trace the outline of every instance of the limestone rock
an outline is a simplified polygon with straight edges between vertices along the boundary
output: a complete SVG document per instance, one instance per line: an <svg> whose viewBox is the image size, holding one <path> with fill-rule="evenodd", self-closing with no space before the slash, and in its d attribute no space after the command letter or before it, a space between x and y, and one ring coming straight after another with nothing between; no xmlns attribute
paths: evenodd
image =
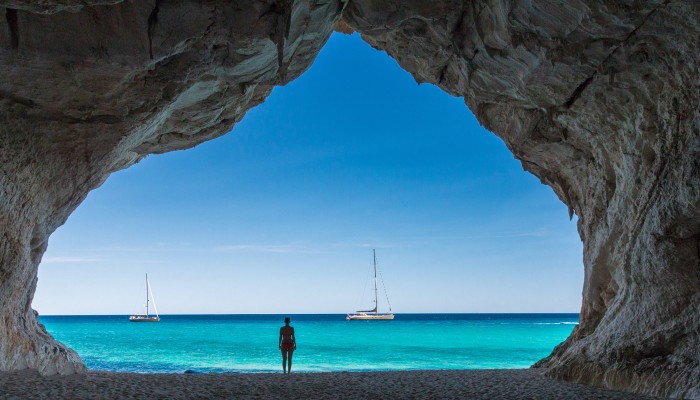
<svg viewBox="0 0 700 400"><path fill-rule="evenodd" d="M540 364L554 377L649 394L700 398L700 7L698 1L510 0L358 0L142 1L0 0L6 23L0 26L0 255L0 370L34 368L46 374L84 371L78 356L53 340L38 323L30 305L36 283L36 270L50 235L88 194L114 171L125 168L149 154L187 148L227 132L252 107L262 102L274 86L284 84L307 69L343 14L342 32L358 31L373 46L386 51L420 82L430 82L465 100L483 125L500 137L525 168L547 183L578 218L578 229L584 244L585 277L580 326Z"/></svg>
<svg viewBox="0 0 700 400"><path fill-rule="evenodd" d="M117 4L124 0L40 0L36 1L18 0L0 0L0 7L10 9L28 11L45 14L51 14L63 11L70 12L80 12L85 6L106 5Z"/></svg>

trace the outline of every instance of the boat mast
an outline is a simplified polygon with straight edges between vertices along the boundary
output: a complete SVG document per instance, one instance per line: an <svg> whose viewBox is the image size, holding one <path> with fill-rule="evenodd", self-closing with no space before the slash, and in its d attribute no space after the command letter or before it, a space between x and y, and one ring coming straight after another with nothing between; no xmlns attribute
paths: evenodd
<svg viewBox="0 0 700 400"><path fill-rule="evenodd" d="M374 269L374 281L375 301L375 314L378 314L378 307L377 282L377 278L376 257L376 251L377 250L373 249Z"/></svg>
<svg viewBox="0 0 700 400"><path fill-rule="evenodd" d="M149 315L148 309L149 301L148 285L148 281L147 272L146 275L146 315L147 319Z"/></svg>

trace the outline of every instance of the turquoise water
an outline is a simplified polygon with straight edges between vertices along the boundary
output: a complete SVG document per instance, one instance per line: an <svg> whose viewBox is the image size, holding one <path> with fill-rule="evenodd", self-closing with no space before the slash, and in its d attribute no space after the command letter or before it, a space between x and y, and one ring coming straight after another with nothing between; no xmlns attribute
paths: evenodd
<svg viewBox="0 0 700 400"><path fill-rule="evenodd" d="M525 368L547 355L570 334L578 319L578 314L398 314L394 321L346 321L343 315L292 315L292 324L295 328L298 348L294 355L294 370L300 372L442 369ZM283 315L163 315L160 323L130 323L127 316L41 316L40 320L52 335L78 352L89 369L99 370L147 372L258 372L279 371L281 359L277 344L279 328L282 324Z"/></svg>

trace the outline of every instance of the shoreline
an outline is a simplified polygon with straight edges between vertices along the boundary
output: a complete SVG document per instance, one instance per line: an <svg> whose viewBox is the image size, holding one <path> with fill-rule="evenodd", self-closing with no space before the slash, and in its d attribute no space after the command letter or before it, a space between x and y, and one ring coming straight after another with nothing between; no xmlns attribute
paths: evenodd
<svg viewBox="0 0 700 400"><path fill-rule="evenodd" d="M543 376L543 369L525 369L471 370L427 370L364 372L307 372L285 375L277 373L142 373L91 371L83 375L53 376L42 377L35 371L0 372L0 399L47 399L150 398L174 399L275 398L336 399L357 398L378 399L401 398L474 399L650 399L654 398L551 379Z"/></svg>

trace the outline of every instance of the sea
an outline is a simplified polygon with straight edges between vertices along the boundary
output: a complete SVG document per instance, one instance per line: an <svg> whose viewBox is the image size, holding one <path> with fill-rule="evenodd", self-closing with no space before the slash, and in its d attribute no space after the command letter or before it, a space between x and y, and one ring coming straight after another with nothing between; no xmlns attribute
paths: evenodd
<svg viewBox="0 0 700 400"><path fill-rule="evenodd" d="M297 349L293 356L293 371L305 372L476 369L526 368L540 359L549 355L555 346L565 340L578 322L579 314L396 314L394 321L346 321L342 314L291 314L292 324L296 331ZM149 373L231 373L278 372L281 368L281 356L278 347L279 328L285 315L161 315L161 323L131 323L126 316L41 316L40 320L54 337L78 352L89 369L97 370Z"/></svg>

